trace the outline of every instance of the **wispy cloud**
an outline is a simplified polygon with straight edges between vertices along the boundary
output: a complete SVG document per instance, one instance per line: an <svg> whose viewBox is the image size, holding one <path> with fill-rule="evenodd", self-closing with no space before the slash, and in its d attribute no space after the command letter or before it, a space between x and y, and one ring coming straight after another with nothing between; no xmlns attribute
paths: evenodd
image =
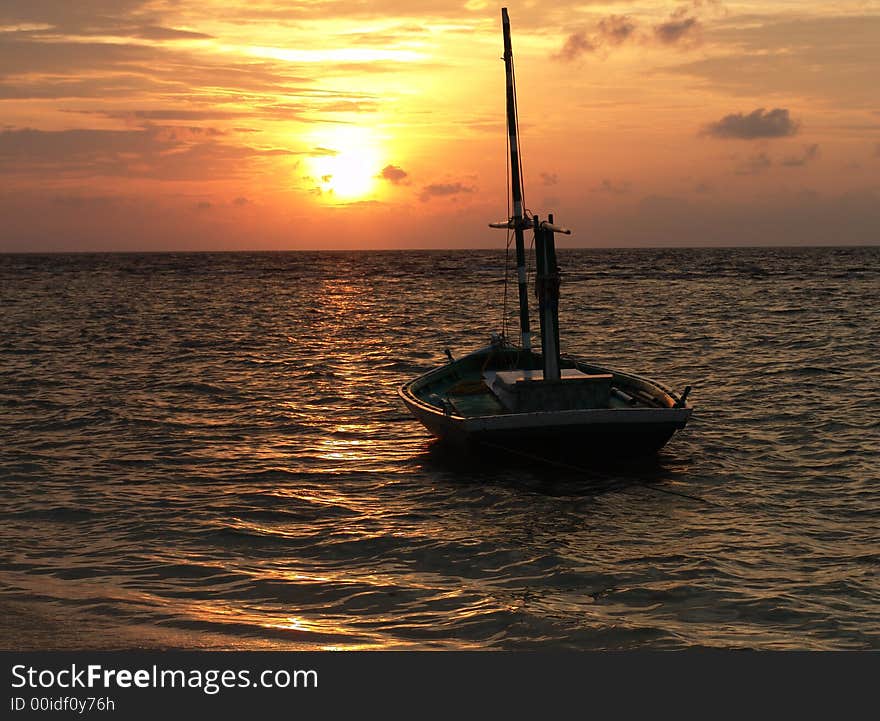
<svg viewBox="0 0 880 721"><path fill-rule="evenodd" d="M615 181L610 179L603 179L600 184L593 188L591 192L600 193L605 193L617 195L628 194L632 189L632 184L630 181L626 180Z"/></svg>
<svg viewBox="0 0 880 721"><path fill-rule="evenodd" d="M172 179L236 177L248 171L248 165L263 157L292 155L291 151L282 148L260 147L221 142L216 137L222 133L212 128L163 126L150 126L134 130L78 129L55 131L29 129L9 129L0 131L0 171L4 174L29 174L51 172L56 175L119 177L143 177L159 179Z"/></svg>
<svg viewBox="0 0 880 721"><path fill-rule="evenodd" d="M423 187L419 197L422 202L427 202L436 197L446 197L473 193L476 189L471 186L467 186L460 182L446 183L431 184Z"/></svg>
<svg viewBox="0 0 880 721"><path fill-rule="evenodd" d="M813 160L819 157L820 147L818 143L803 146L803 152L799 155L790 155L785 157L780 164L786 167L796 167L805 166Z"/></svg>
<svg viewBox="0 0 880 721"><path fill-rule="evenodd" d="M749 157L738 165L735 171L736 175L758 175L768 170L774 164L766 152L760 152Z"/></svg>

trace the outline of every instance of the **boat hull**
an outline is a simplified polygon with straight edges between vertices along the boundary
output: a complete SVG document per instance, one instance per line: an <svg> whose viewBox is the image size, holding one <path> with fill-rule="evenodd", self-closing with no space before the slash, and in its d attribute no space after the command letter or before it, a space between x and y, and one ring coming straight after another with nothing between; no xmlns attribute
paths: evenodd
<svg viewBox="0 0 880 721"><path fill-rule="evenodd" d="M634 457L654 454L670 440L676 431L685 427L693 409L686 404L679 405L679 398L671 391L657 383L641 377L592 365L572 358L566 359L572 367L593 371L599 370L612 373L619 384L629 383L626 388L639 386L645 394L650 390L655 401L655 407L600 408L521 413L511 412L465 416L443 402L442 392L429 402L428 388L442 383L445 377L467 375L457 369L479 366L493 351L486 347L462 359L433 370L400 387L398 394L410 412L434 436L461 449L478 450L500 446L518 451L534 451L599 456Z"/></svg>

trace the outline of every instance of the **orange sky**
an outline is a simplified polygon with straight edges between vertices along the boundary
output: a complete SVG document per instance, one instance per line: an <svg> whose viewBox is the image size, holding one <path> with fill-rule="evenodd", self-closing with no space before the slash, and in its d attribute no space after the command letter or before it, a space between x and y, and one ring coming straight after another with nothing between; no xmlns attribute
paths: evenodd
<svg viewBox="0 0 880 721"><path fill-rule="evenodd" d="M2 0L0 15L0 251L446 247L504 247L504 234L485 225L506 215L504 97L499 5L476 0L283 1ZM880 2L749 1L745 2L562 2L509 2L518 82L526 204L536 214L552 213L575 232L559 244L594 246L860 244L880 241Z"/></svg>

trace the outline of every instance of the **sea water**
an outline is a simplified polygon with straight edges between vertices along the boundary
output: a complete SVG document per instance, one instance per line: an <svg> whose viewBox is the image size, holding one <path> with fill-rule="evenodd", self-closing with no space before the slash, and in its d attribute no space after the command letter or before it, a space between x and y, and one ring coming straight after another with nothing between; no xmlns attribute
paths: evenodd
<svg viewBox="0 0 880 721"><path fill-rule="evenodd" d="M605 649L713 647L738 648L860 649L880 647L880 467L880 248L782 249L561 250L561 334L563 351L653 378L679 391L692 384L693 418L654 460L567 468L504 458L465 459L435 444L394 394L398 385L455 355L483 346L503 325L514 337L516 285L510 285L504 317L504 251L0 255L0 647L9 649L86 648Z"/></svg>

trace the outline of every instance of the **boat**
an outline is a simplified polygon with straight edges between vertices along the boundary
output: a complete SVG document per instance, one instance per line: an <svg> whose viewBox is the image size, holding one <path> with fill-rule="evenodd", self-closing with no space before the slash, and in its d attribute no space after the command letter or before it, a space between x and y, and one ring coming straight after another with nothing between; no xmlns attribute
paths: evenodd
<svg viewBox="0 0 880 721"><path fill-rule="evenodd" d="M508 219L488 226L506 229L515 237L519 311L519 344L510 340L504 332L493 334L489 344L457 359L446 349L449 362L399 386L398 394L408 409L436 438L472 449L505 449L521 452L529 448L538 448L543 453L573 450L594 455L624 457L653 454L663 447L678 429L684 428L693 410L687 399L691 389L688 385L680 395L655 380L609 368L560 352L558 315L560 279L555 247L555 234L571 234L570 230L556 224L552 214L544 220L524 209L515 80L508 9L502 8L510 187ZM533 233L536 265L535 292L538 298L541 350L532 349L525 244L525 233Z"/></svg>

